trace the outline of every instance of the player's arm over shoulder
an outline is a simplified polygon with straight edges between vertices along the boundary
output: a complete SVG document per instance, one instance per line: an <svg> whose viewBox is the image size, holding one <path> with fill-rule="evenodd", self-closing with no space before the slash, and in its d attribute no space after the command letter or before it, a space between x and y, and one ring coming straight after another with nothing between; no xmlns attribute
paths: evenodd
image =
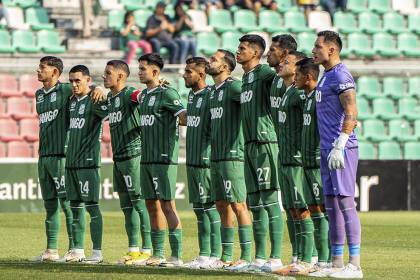
<svg viewBox="0 0 420 280"><path fill-rule="evenodd" d="M138 89L136 89L131 92L130 97L131 101L137 104L140 103L142 92L142 90Z"/></svg>
<svg viewBox="0 0 420 280"><path fill-rule="evenodd" d="M261 78L268 87L270 87L272 82L276 75L276 72L269 66L265 64L264 63L261 67L260 74Z"/></svg>
<svg viewBox="0 0 420 280"><path fill-rule="evenodd" d="M163 105L163 107L173 113L174 116L179 118L179 124L183 126L185 126L187 122L187 112L183 105L182 105L180 96L179 94L174 88L168 87L165 91L165 101Z"/></svg>

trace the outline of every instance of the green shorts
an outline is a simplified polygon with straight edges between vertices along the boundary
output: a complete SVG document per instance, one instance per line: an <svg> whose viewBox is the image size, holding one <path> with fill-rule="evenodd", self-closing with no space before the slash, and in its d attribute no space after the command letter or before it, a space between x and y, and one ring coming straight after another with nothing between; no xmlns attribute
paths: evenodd
<svg viewBox="0 0 420 280"><path fill-rule="evenodd" d="M45 200L56 198L66 198L65 175L65 157L40 157L38 163L38 174L42 197Z"/></svg>
<svg viewBox="0 0 420 280"><path fill-rule="evenodd" d="M281 194L280 190L263 190L265 191L260 191L253 193L248 193L247 196L247 203L248 207L251 211L256 208L265 207L269 206L273 204L281 204Z"/></svg>
<svg viewBox="0 0 420 280"><path fill-rule="evenodd" d="M294 208L297 209L307 208L307 206L304 198L303 185L303 167L299 166L286 166L282 165L279 169L279 180L281 188L282 194L282 199L283 207L286 209Z"/></svg>
<svg viewBox="0 0 420 280"><path fill-rule="evenodd" d="M113 171L113 183L114 191L119 193L124 192L129 192L130 197L137 196L141 197L140 178L140 157L136 157L128 160L114 162Z"/></svg>
<svg viewBox="0 0 420 280"><path fill-rule="evenodd" d="M72 201L95 202L99 202L100 187L101 187L100 181L99 168L88 168L86 169L66 169L67 193L68 200Z"/></svg>
<svg viewBox="0 0 420 280"><path fill-rule="evenodd" d="M308 169L304 168L304 197L307 205L322 205L324 204L323 193L323 189L321 177L319 168L312 168Z"/></svg>
<svg viewBox="0 0 420 280"><path fill-rule="evenodd" d="M277 143L258 143L252 142L245 145L245 178L247 193L253 193L262 190L267 190L269 189L276 190L280 189L277 173L277 167L278 147Z"/></svg>
<svg viewBox="0 0 420 280"><path fill-rule="evenodd" d="M246 202L246 189L244 177L244 163L240 161L221 161L217 162L211 162L211 197L212 201L242 202Z"/></svg>
<svg viewBox="0 0 420 280"><path fill-rule="evenodd" d="M140 164L141 190L144 199L149 200L174 200L175 198L176 187L177 171L177 165L161 164Z"/></svg>
<svg viewBox="0 0 420 280"><path fill-rule="evenodd" d="M187 177L188 185L189 203L201 203L203 204L212 202L211 198L210 187L210 168L203 168L187 166Z"/></svg>

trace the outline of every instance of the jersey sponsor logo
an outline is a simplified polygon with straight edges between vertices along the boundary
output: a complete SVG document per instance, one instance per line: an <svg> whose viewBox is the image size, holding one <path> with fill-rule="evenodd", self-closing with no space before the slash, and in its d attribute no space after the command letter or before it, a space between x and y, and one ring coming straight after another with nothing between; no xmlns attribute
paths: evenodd
<svg viewBox="0 0 420 280"><path fill-rule="evenodd" d="M56 93L57 92L55 92L51 93L51 95L50 102L53 103L51 102L56 102L56 96L57 98Z"/></svg>
<svg viewBox="0 0 420 280"><path fill-rule="evenodd" d="M202 102L202 97L201 97L197 100L196 107L197 108L201 108Z"/></svg>
<svg viewBox="0 0 420 280"><path fill-rule="evenodd" d="M85 123L85 119L83 118L71 118L70 121L70 129L81 129L83 128Z"/></svg>
<svg viewBox="0 0 420 280"><path fill-rule="evenodd" d="M76 106L76 102L72 102L70 105L70 111L74 111L74 110Z"/></svg>
<svg viewBox="0 0 420 280"><path fill-rule="evenodd" d="M246 103L251 101L253 96L253 91L251 90L243 92L241 94L240 102L241 104Z"/></svg>
<svg viewBox="0 0 420 280"><path fill-rule="evenodd" d="M117 97L115 99L115 108L119 108L120 106L120 99L121 98Z"/></svg>
<svg viewBox="0 0 420 280"><path fill-rule="evenodd" d="M349 83L339 84L339 89L341 90L345 90L351 88L355 87L353 86L355 85L351 82L347 82Z"/></svg>
<svg viewBox="0 0 420 280"><path fill-rule="evenodd" d="M254 73L252 72L250 73L249 74L248 79L248 83L252 83L254 80Z"/></svg>
<svg viewBox="0 0 420 280"><path fill-rule="evenodd" d="M198 127L200 123L200 117L198 116L188 116L187 119L187 127Z"/></svg>
<svg viewBox="0 0 420 280"><path fill-rule="evenodd" d="M81 104L79 108L78 114L79 113L80 115L84 114L85 110L85 104Z"/></svg>
<svg viewBox="0 0 420 280"><path fill-rule="evenodd" d="M43 94L39 94L37 98L37 103L41 103L44 102L44 95Z"/></svg>
<svg viewBox="0 0 420 280"><path fill-rule="evenodd" d="M148 102L148 106L153 106L155 104L156 98L155 96L151 96Z"/></svg>
<svg viewBox="0 0 420 280"><path fill-rule="evenodd" d="M286 113L287 112L279 111L278 111L278 119L280 123L285 123L286 121L286 116L287 118Z"/></svg>
<svg viewBox="0 0 420 280"><path fill-rule="evenodd" d="M122 118L122 112L120 111L116 111L118 112L113 112L108 114L109 119L109 123L111 124L119 122L121 122Z"/></svg>
<svg viewBox="0 0 420 280"><path fill-rule="evenodd" d="M215 119L222 118L223 114L223 109L222 107L219 107L215 108L211 108L210 111L211 115L211 119Z"/></svg>
<svg viewBox="0 0 420 280"><path fill-rule="evenodd" d="M155 120L155 116L153 115L143 115L141 116L140 125L143 126L151 126L153 125Z"/></svg>
<svg viewBox="0 0 420 280"><path fill-rule="evenodd" d="M320 90L316 90L315 98L317 103L318 101L318 103L321 102L322 96L322 92Z"/></svg>
<svg viewBox="0 0 420 280"><path fill-rule="evenodd" d="M272 108L278 108L280 107L281 99L282 101L281 97L270 96L270 103Z"/></svg>
<svg viewBox="0 0 420 280"><path fill-rule="evenodd" d="M224 93L222 89L219 93L218 97L218 101L222 101L223 97L223 93Z"/></svg>
<svg viewBox="0 0 420 280"><path fill-rule="evenodd" d="M40 124L41 124L52 121L53 120L57 117L59 111L60 110L56 109L52 111L48 111L40 114L39 117Z"/></svg>
<svg viewBox="0 0 420 280"><path fill-rule="evenodd" d="M303 114L303 125L305 126L309 126L311 123L311 115L307 113Z"/></svg>

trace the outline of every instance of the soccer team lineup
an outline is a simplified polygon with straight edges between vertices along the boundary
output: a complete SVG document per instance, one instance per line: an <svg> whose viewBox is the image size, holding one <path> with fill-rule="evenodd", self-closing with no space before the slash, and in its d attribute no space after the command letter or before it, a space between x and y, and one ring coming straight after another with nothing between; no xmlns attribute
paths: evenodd
<svg viewBox="0 0 420 280"><path fill-rule="evenodd" d="M104 87L93 85L89 68L84 65L69 65L68 83L62 83L63 61L55 56L41 57L37 71L38 79L43 85L36 93L36 111L39 117L40 133L38 173L45 210L46 247L42 253L30 260L38 262L83 263L93 265L103 263L136 266L168 267L250 273L259 273L263 275L347 278L363 278L360 256L361 244L361 226L355 204L355 189L358 160L358 141L354 131L357 124L356 88L351 72L340 60L342 42L339 34L333 31L321 31L317 35L310 58L298 51L296 40L289 34L275 35L268 47L261 36L252 34L243 35L239 40L236 54L221 48L208 58L192 57L187 59L182 76L190 92L185 107L176 89L160 75L164 65L162 57L154 52L138 57L138 77L141 90L126 85L131 72L125 61L108 60L102 75ZM103 122L109 122L113 164L113 191L118 194L127 241L127 248L121 248L121 259L109 259L102 251L102 238L106 229L100 207L101 134ZM179 126L186 126L186 164L188 196L197 226L193 246L198 248L198 255L191 259L183 259L183 224L177 211L175 197L179 147ZM68 248L59 248L60 212L64 211ZM85 254L88 225L92 247L91 254ZM244 73L241 80L233 77L232 72L240 66ZM291 256L282 252L284 246L291 247ZM240 257L233 255L236 244L240 249ZM261 61L267 49L267 65ZM164 250L168 238L170 251ZM215 84L207 85L208 76Z"/></svg>

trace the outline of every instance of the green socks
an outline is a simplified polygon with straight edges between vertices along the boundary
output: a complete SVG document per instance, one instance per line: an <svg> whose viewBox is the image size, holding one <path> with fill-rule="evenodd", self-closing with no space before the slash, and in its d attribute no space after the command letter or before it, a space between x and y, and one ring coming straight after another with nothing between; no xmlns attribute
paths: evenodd
<svg viewBox="0 0 420 280"><path fill-rule="evenodd" d="M86 203L86 209L90 216L90 230L91 238L93 245L93 250L101 250L102 245L103 223L102 215L99 206L99 204L95 203Z"/></svg>
<svg viewBox="0 0 420 280"><path fill-rule="evenodd" d="M76 202L72 201L71 200L70 205L72 212L73 218L72 229L74 248L77 249L84 249L85 237L85 229L86 225L85 212L85 208L83 203L81 202Z"/></svg>
<svg viewBox="0 0 420 280"><path fill-rule="evenodd" d="M216 209L214 205L209 206L205 204L204 206L204 210L209 219L211 232L210 237L210 242L211 252L210 256L220 258L222 253L221 236L221 223L219 214Z"/></svg>
<svg viewBox="0 0 420 280"><path fill-rule="evenodd" d="M119 192L120 205L125 217L125 227L128 239L128 247L139 247L139 239L140 223L140 219L138 214L133 207L130 200L128 193L124 192Z"/></svg>
<svg viewBox="0 0 420 280"><path fill-rule="evenodd" d="M60 226L59 208L58 204L58 200L54 198L55 199L44 200L44 205L46 212L45 227L47 239L47 249L57 249L58 247L58 233Z"/></svg>
<svg viewBox="0 0 420 280"><path fill-rule="evenodd" d="M169 240L171 251L171 256L180 259L182 255L182 229L169 229Z"/></svg>
<svg viewBox="0 0 420 280"><path fill-rule="evenodd" d="M301 233L300 236L300 246L302 253L302 261L306 262L307 263L311 263L312 256L314 247L314 226L312 220L309 218L305 218L307 219L300 220Z"/></svg>
<svg viewBox="0 0 420 280"><path fill-rule="evenodd" d="M166 230L152 230L151 233L151 237L153 249L153 257L160 258L164 258L164 250L165 242Z"/></svg>
<svg viewBox="0 0 420 280"><path fill-rule="evenodd" d="M221 231L222 251L222 255L221 260L225 262L228 261L232 261L233 259L233 247L234 241L235 229L232 227L223 227L222 225Z"/></svg>
<svg viewBox="0 0 420 280"><path fill-rule="evenodd" d="M193 204L193 209L197 219L198 238L199 248L199 256L210 256L210 234L211 230L210 226L210 222L209 218L204 211L203 205L199 204Z"/></svg>
<svg viewBox="0 0 420 280"><path fill-rule="evenodd" d="M326 262L328 261L330 257L329 242L329 236L328 238L329 230L329 225L328 220L324 213L315 213L311 215L311 216L314 226L315 229L314 234L315 245L318 252L318 262Z"/></svg>
<svg viewBox="0 0 420 280"><path fill-rule="evenodd" d="M241 252L240 260L241 259L250 262L251 262L251 246L252 242L251 235L251 230L252 226L250 225L240 225L238 229Z"/></svg>
<svg viewBox="0 0 420 280"><path fill-rule="evenodd" d="M250 209L252 213L253 219L253 233L255 244L255 258L264 260L267 258L266 253L267 236L268 226L268 216L266 210L260 205ZM241 247L242 249L242 242Z"/></svg>
<svg viewBox="0 0 420 280"><path fill-rule="evenodd" d="M73 220L72 216L72 212L70 206L70 201L67 200L63 198L60 198L60 204L63 211L65 215L66 224L66 228L69 242L69 250L73 248L74 244L73 245L72 231L71 226L72 228L72 220Z"/></svg>
<svg viewBox="0 0 420 280"><path fill-rule="evenodd" d="M292 246L292 255L293 257L297 257L298 255L298 248L296 240L296 234L294 222L292 217L289 211L287 210L286 209L287 220L286 220L288 231L289 239Z"/></svg>
<svg viewBox="0 0 420 280"><path fill-rule="evenodd" d="M270 258L275 259L281 259L281 254L283 238L283 219L279 203L273 203L265 207L268 214L269 222L269 232L271 245L271 249Z"/></svg>
<svg viewBox="0 0 420 280"><path fill-rule="evenodd" d="M302 260L302 255L301 238L301 225L300 220L293 220L293 223L295 231L295 238L297 254L298 260Z"/></svg>
<svg viewBox="0 0 420 280"><path fill-rule="evenodd" d="M142 239L142 249L152 249L151 232L151 228L149 215L146 206L145 201L142 199L138 198L136 199L131 201L135 209L138 213L140 220L140 231Z"/></svg>

